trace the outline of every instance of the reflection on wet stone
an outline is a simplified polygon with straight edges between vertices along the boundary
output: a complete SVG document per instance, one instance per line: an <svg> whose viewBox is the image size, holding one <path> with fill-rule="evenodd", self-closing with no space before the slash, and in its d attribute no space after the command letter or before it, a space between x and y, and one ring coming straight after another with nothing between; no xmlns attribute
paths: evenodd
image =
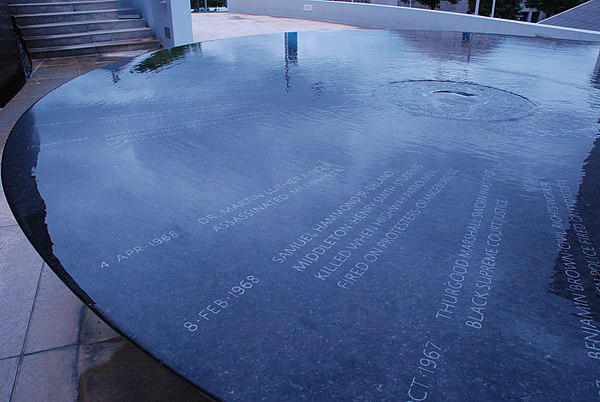
<svg viewBox="0 0 600 402"><path fill-rule="evenodd" d="M450 62L456 61L461 62L470 62L472 57L476 59L481 58L497 49L504 42L505 37L498 35L481 35L466 33L461 35L451 32L440 32L438 36L432 41L429 35L423 33L418 31L398 31L397 35L410 46L425 56L437 61Z"/></svg>
<svg viewBox="0 0 600 402"><path fill-rule="evenodd" d="M7 140L1 174L8 201L26 235L43 258L92 309L169 367L213 396L230 401L263 400L593 400L600 393L600 284L597 141L598 121L597 46L593 44L460 33L353 31L320 33L291 33L217 41L165 50L92 71L43 98L23 116ZM89 392L98 373L89 371L79 385ZM114 356L130 356L119 349Z"/></svg>

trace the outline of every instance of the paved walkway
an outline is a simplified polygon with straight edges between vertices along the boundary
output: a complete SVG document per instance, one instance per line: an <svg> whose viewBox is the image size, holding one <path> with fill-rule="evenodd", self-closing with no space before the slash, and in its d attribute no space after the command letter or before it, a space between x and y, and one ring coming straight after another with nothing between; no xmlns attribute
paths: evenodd
<svg viewBox="0 0 600 402"><path fill-rule="evenodd" d="M233 37L283 32L294 31L338 30L343 29L358 29L355 27L346 25L331 23L307 20L288 18L280 18L265 16L222 13L204 13L200 14L192 14L193 38L195 42Z"/></svg>
<svg viewBox="0 0 600 402"><path fill-rule="evenodd" d="M113 331L77 299L44 263L30 245L17 225L6 203L4 193L0 191L0 318L0 401L62 401L205 401L198 390L163 367ZM34 63L34 73L23 89L0 112L0 150L3 149L8 134L22 113L47 93L79 75L120 58L83 57L45 60ZM247 35L291 31L342 29L353 29L343 25L293 19L240 15L224 13L193 14L194 40L199 41Z"/></svg>

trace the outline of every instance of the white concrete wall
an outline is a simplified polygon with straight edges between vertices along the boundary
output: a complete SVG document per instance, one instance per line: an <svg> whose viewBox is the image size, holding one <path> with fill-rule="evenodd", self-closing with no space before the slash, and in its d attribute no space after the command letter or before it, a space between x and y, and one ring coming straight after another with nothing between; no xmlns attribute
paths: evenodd
<svg viewBox="0 0 600 402"><path fill-rule="evenodd" d="M138 10L145 19L148 25L164 47L171 47L191 43L193 42L191 11L190 5L188 0L126 0L129 6ZM166 35L165 28L170 31L170 38Z"/></svg>
<svg viewBox="0 0 600 402"><path fill-rule="evenodd" d="M466 13L468 9L468 0L458 0L457 4L453 4L448 1L441 0L438 10L445 11L449 11L461 13ZM370 0L370 4L375 4L395 6L409 7L409 0L404 1L398 0ZM420 3L416 0L413 0L411 8L430 9L429 7Z"/></svg>
<svg viewBox="0 0 600 402"><path fill-rule="evenodd" d="M383 5L324 1L318 0L228 0L229 12L284 17L301 18L355 25L373 28L419 30L435 30L480 33L484 33L580 40L600 42L600 33L596 32L549 26L463 14Z"/></svg>
<svg viewBox="0 0 600 402"><path fill-rule="evenodd" d="M189 0L168 0L168 1L173 29L173 35L174 46L192 43L193 41L192 17L190 4Z"/></svg>

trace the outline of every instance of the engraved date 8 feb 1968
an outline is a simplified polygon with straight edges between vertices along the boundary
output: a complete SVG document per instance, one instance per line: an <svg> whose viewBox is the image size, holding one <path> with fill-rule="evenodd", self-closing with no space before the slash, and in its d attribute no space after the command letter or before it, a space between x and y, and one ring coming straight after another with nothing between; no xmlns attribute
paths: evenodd
<svg viewBox="0 0 600 402"><path fill-rule="evenodd" d="M253 275L249 275L237 285L233 286L225 292L223 296L215 299L202 310L198 314L199 318L192 320L186 320L184 324L184 328L191 332L198 330L199 323L203 321L208 321L215 317L224 310L232 307L236 299L240 300L250 289L260 282L259 278Z"/></svg>

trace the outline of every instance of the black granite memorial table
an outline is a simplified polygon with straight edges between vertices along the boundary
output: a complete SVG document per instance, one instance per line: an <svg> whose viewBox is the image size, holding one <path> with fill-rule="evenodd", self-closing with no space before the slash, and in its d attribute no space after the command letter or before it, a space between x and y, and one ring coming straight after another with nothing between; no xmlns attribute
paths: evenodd
<svg viewBox="0 0 600 402"><path fill-rule="evenodd" d="M462 33L350 31L325 33L291 33L216 41L165 50L95 70L66 84L42 99L23 115L9 137L2 160L2 180L8 201L24 232L48 265L99 315L142 348L211 395L227 401L341 400L376 401L596 400L600 393L600 152L597 139L600 104L597 44Z"/></svg>

